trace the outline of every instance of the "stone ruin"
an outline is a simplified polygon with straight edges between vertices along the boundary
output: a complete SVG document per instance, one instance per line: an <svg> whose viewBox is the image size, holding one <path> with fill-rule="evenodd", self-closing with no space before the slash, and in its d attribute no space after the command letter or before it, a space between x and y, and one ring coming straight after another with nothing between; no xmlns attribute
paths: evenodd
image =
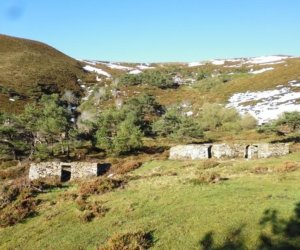
<svg viewBox="0 0 300 250"><path fill-rule="evenodd" d="M40 163L31 163L29 173L29 179L32 180L48 177L59 177L62 182L64 182L80 178L89 178L99 176L106 169L109 164L103 164L84 162L73 162L69 163L61 162L42 162Z"/></svg>
<svg viewBox="0 0 300 250"><path fill-rule="evenodd" d="M257 144L203 144L179 145L171 148L170 151L169 159L176 160L197 160L213 158L221 159L222 158L238 158L255 159L272 157L281 156L289 154L289 144L279 143L274 144L268 143L261 143Z"/></svg>

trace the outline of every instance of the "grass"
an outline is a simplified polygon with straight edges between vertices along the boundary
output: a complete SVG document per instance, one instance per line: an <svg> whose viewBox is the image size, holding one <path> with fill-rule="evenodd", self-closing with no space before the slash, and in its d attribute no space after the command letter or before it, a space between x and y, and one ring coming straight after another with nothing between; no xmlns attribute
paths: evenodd
<svg viewBox="0 0 300 250"><path fill-rule="evenodd" d="M285 157L250 161L239 160L231 161L220 161L218 165L208 169L206 163L199 161L181 161L157 160L147 162L140 168L130 173L131 179L124 189L120 189L100 195L91 195L88 199L105 205L109 210L104 217L96 218L88 223L82 223L78 217L80 213L74 200L66 198L66 193L77 193L77 184L72 184L66 189L54 189L50 192L37 196L44 201L38 208L38 215L12 227L0 229L0 249L94 249L105 244L110 237L116 234L120 235L141 230L145 232L153 231L154 241L153 249L199 249L199 242L207 232L211 231L215 233L216 243L221 243L228 232L232 229L244 225L245 242L251 250L257 245L257 241L260 230L259 221L266 209L277 209L284 218L288 218L292 214L295 203L299 201L300 195L299 170L288 172L277 172L287 162L296 162L299 158L299 153L294 153ZM204 185L196 185L189 181L202 171L209 172L216 172L221 176L229 179L217 183ZM252 173L254 168L264 165L270 169L267 173L261 174Z"/></svg>

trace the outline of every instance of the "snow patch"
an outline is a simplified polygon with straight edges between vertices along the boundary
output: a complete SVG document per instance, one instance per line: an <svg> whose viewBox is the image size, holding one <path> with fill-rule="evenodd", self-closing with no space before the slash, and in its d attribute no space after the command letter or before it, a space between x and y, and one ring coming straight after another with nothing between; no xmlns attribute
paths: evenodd
<svg viewBox="0 0 300 250"><path fill-rule="evenodd" d="M150 65L141 64L136 67L141 70L153 69L155 67L148 66Z"/></svg>
<svg viewBox="0 0 300 250"><path fill-rule="evenodd" d="M300 105L296 101L300 99L300 92L293 92L290 87L280 87L279 89L277 85L277 89L264 91L253 92L237 93L231 96L228 101L227 107L234 108L242 115L249 113L257 119L259 125L277 119L281 114L285 112L300 111ZM295 82L291 84L296 84Z"/></svg>
<svg viewBox="0 0 300 250"><path fill-rule="evenodd" d="M289 81L289 85L292 87L300 87L300 82L299 82L296 80L291 80L293 81Z"/></svg>
<svg viewBox="0 0 300 250"><path fill-rule="evenodd" d="M106 66L112 69L115 69L127 71L133 70L133 68L131 67L123 66L119 64L115 63L109 63L104 65L106 65Z"/></svg>
<svg viewBox="0 0 300 250"><path fill-rule="evenodd" d="M130 74L134 74L134 75L142 73L142 71L138 69L133 69L135 70L132 70L128 73Z"/></svg>
<svg viewBox="0 0 300 250"><path fill-rule="evenodd" d="M213 60L210 62L214 65L224 65L225 64L225 60Z"/></svg>
<svg viewBox="0 0 300 250"><path fill-rule="evenodd" d="M286 56L262 56L260 57L248 58L251 59L247 61L247 63L258 64L263 64L276 62L284 60L290 57Z"/></svg>
<svg viewBox="0 0 300 250"><path fill-rule="evenodd" d="M193 67L205 65L201 62L192 62L188 64L188 67Z"/></svg>
<svg viewBox="0 0 300 250"><path fill-rule="evenodd" d="M103 70L95 67L89 66L91 65L87 65L82 68L87 71L96 73L100 75L103 75L109 78L111 77L111 75Z"/></svg>
<svg viewBox="0 0 300 250"><path fill-rule="evenodd" d="M259 70L253 71L253 69L248 73L255 74L259 74L263 73L267 71L273 70L275 68L272 67L268 67L270 68L264 68Z"/></svg>

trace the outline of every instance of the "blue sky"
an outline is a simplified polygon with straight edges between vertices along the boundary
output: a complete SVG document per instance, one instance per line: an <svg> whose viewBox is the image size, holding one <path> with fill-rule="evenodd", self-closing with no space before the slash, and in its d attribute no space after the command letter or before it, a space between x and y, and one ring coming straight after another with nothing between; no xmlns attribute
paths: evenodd
<svg viewBox="0 0 300 250"><path fill-rule="evenodd" d="M97 59L101 60L143 62L172 61L195 61L209 59L226 58L280 54L300 55L300 20L299 16L300 0L84 0L1 0L0 5L0 33L42 41L75 58Z"/></svg>

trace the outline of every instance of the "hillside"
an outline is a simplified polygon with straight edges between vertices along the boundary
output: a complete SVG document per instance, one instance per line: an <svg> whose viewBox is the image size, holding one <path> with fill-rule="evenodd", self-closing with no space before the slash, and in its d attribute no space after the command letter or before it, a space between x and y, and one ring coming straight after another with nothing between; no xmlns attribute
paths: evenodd
<svg viewBox="0 0 300 250"><path fill-rule="evenodd" d="M224 59L187 63L134 63L87 60L77 61L42 43L1 35L0 40L0 182L0 249L97 249L101 250L130 249L201 249L205 250L224 249L266 249L270 250L287 249L299 249L299 185L300 167L299 161L300 143L300 58L282 55L247 58ZM237 158L231 158L230 154L224 154L218 159L209 146L207 160L170 160L170 147L181 144L204 144L244 144ZM259 152L258 143L289 143L285 146L287 155L267 155L271 158L249 159L249 145L253 143L253 151ZM37 175L38 179L28 179L29 164L43 162ZM77 164L77 176L71 171L71 162ZM24 110L24 104L31 104Z"/></svg>
<svg viewBox="0 0 300 250"><path fill-rule="evenodd" d="M197 113L204 103L220 103L237 109L242 115L248 113L255 117L260 124L277 118L285 111L296 111L300 110L299 100L300 98L300 58L288 56L264 56L253 58L241 58L221 60L216 60L188 63L133 64L92 61L86 60L82 61L87 69L105 78L105 84L100 82L92 84L95 87L104 86L108 90L115 88L109 84L117 79L122 79L126 74L130 79L127 85L118 84L119 92L119 98L125 99L143 93L148 93L154 95L161 104L168 105L179 105L183 103L189 103L190 108L190 112ZM177 88L159 88L155 87L150 84L134 84L130 83L136 77L143 76L145 72L159 72L163 75L172 77L173 81L179 82ZM88 96L92 97L93 87L88 88ZM109 102L100 105L110 105L113 103Z"/></svg>
<svg viewBox="0 0 300 250"><path fill-rule="evenodd" d="M78 78L84 77L84 72L80 63L55 49L45 44L35 41L7 36L5 35L0 35L0 110L12 111L16 112L23 107L25 103L40 96L44 93L60 93L67 89L71 90L80 95L81 89L77 82Z"/></svg>

